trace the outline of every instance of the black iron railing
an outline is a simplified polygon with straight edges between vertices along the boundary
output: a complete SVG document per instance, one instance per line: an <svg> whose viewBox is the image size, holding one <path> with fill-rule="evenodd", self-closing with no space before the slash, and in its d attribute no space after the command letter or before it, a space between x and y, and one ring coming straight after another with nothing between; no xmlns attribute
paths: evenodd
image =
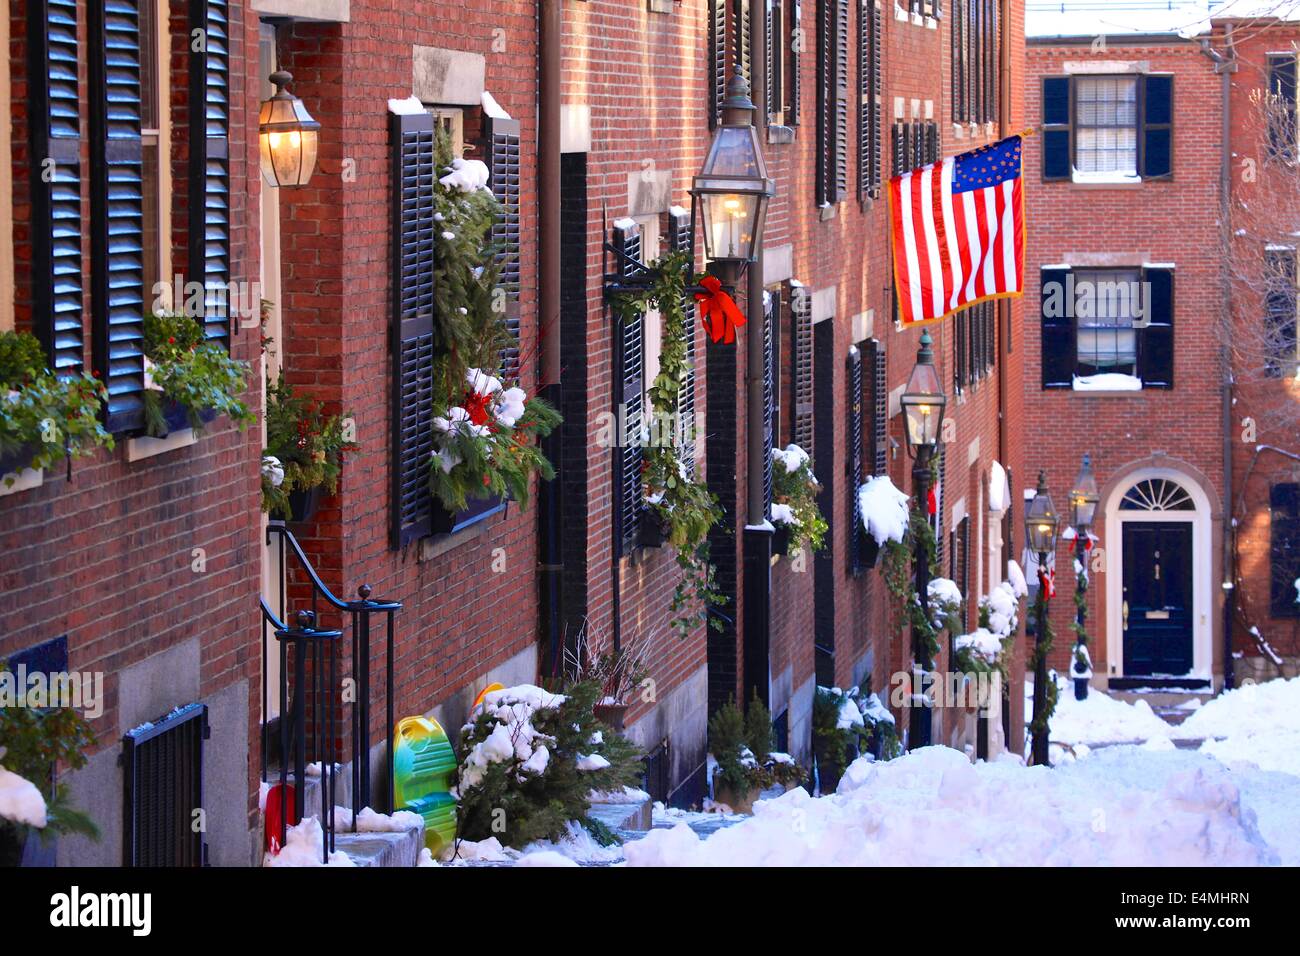
<svg viewBox="0 0 1300 956"><path fill-rule="evenodd" d="M267 782L270 746L278 735L281 792L280 843L283 847L288 826L302 821L309 755L319 762L324 861L334 848L334 813L337 782L335 762L340 753L341 707L350 703L350 748L352 832L361 808L372 806L370 763L371 692L371 643L375 615L385 616L385 677L386 735L395 726L393 689L395 613L403 607L400 602L372 600L370 585L360 585L357 600L341 601L321 580L293 533L280 521L268 524L268 542L278 548L280 574L276 607L261 599L263 627L261 780ZM309 606L288 614L287 556L292 555L310 586ZM279 666L279 733L267 718L270 694L267 636L273 633L278 643ZM338 667L339 642L345 637L345 627L350 635L351 677L355 694L344 700ZM387 812L393 811L393 754L390 740L386 746ZM291 760L295 795L291 811L285 799ZM340 627L320 627L322 611L338 619Z"/></svg>

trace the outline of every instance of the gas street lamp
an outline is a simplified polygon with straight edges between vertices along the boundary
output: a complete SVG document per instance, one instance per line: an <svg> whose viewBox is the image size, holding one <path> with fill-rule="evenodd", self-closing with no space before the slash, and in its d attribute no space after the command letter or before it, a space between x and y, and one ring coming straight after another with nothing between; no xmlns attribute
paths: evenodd
<svg viewBox="0 0 1300 956"><path fill-rule="evenodd" d="M931 338L927 329L922 331L916 362L900 401L905 419L905 433L908 450L914 461L912 473L916 507L926 508L934 457L942 445L941 429L946 400L935 365ZM909 717L909 750L931 744L932 717L927 691L932 678L929 642L925 633L913 626L913 692ZM930 573L928 552L921 541L917 541L914 555L915 587L924 620L929 621L928 592Z"/></svg>
<svg viewBox="0 0 1300 956"><path fill-rule="evenodd" d="M312 118L301 99L288 92L285 87L293 80L288 71L277 71L269 75L269 80L276 88L272 96L261 103L259 118L259 144L261 169L268 185L275 187L307 185L314 171L317 159L320 123Z"/></svg>
<svg viewBox="0 0 1300 956"><path fill-rule="evenodd" d="M1089 454L1085 453L1082 460L1082 466L1070 494L1072 523L1075 531L1076 585L1076 643L1072 652L1071 675L1073 679L1076 700L1086 700L1092 671L1085 627L1087 613L1086 596L1089 585L1089 535L1099 496Z"/></svg>
<svg viewBox="0 0 1300 956"><path fill-rule="evenodd" d="M1048 671L1047 664L1047 610L1048 590L1052 583L1048 570L1055 547L1059 518L1047 488L1045 472L1040 470L1036 493L1026 510L1025 517L1026 537L1030 548L1037 554L1039 583L1035 604L1036 622L1035 647L1035 670L1033 704L1031 762L1036 765L1049 765L1049 760L1047 714L1046 716Z"/></svg>

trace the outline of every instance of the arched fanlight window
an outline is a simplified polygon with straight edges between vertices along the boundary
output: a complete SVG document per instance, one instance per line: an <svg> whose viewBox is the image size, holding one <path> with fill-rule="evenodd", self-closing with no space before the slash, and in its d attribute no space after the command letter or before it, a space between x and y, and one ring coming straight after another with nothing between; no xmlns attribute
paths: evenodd
<svg viewBox="0 0 1300 956"><path fill-rule="evenodd" d="M1120 504L1120 510L1155 511L1195 511L1195 505L1189 493L1175 482L1167 479L1146 479L1138 482L1126 492Z"/></svg>

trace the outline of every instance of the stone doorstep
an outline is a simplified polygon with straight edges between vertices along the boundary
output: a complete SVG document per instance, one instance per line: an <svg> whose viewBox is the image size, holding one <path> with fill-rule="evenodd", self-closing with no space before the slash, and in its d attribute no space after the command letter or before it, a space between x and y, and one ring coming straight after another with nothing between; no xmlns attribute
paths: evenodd
<svg viewBox="0 0 1300 956"><path fill-rule="evenodd" d="M652 801L646 800L634 803L595 803L591 805L590 816L617 832L623 831L642 832L650 830L652 826Z"/></svg>
<svg viewBox="0 0 1300 956"><path fill-rule="evenodd" d="M335 850L347 853L359 867L414 867L418 864L421 851L424 847L424 829L422 825L404 831L352 833L348 831L337 832L335 836Z"/></svg>

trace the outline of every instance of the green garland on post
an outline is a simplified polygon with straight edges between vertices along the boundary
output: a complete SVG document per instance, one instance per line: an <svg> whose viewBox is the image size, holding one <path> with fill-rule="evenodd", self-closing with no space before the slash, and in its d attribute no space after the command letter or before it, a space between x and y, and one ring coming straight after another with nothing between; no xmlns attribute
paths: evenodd
<svg viewBox="0 0 1300 956"><path fill-rule="evenodd" d="M1044 585L1040 582L1035 611L1036 617L1041 633L1034 643L1026 666L1028 671L1036 671L1039 664L1048 658L1054 642L1054 633L1047 610L1047 601ZM1058 698L1058 689L1054 680L1048 680L1045 690L1045 700L1043 712L1035 719L1031 720L1029 727L1031 735L1040 732L1046 732Z"/></svg>
<svg viewBox="0 0 1300 956"><path fill-rule="evenodd" d="M643 461L643 481L647 493L646 503L667 530L666 540L676 550L676 560L683 573L672 598L673 627L684 639L695 625L703 623L721 631L722 622L709 613L711 607L725 603L725 597L717 589L707 534L722 518L721 506L703 482L694 478L683 459L684 442L659 440L646 445ZM685 251L675 251L664 255L649 266L654 279L645 291L619 293L612 301L613 311L622 317L654 307L661 315L660 371L647 391L656 422L673 424L669 434L689 437L693 429L683 429L680 416L682 399L692 364L687 352L686 317L682 303L690 270ZM662 436L664 429L651 430Z"/></svg>
<svg viewBox="0 0 1300 956"><path fill-rule="evenodd" d="M882 574L887 590L894 599L894 627L901 627L905 624L921 635L929 649L929 656L933 660L940 651L938 636L940 628L923 613L915 588L913 572L913 555L918 545L924 549L927 557L927 566L933 569L937 561L937 545L934 533L927 516L919 505L914 504L910 512L909 526L903 542L887 541L882 568Z"/></svg>

